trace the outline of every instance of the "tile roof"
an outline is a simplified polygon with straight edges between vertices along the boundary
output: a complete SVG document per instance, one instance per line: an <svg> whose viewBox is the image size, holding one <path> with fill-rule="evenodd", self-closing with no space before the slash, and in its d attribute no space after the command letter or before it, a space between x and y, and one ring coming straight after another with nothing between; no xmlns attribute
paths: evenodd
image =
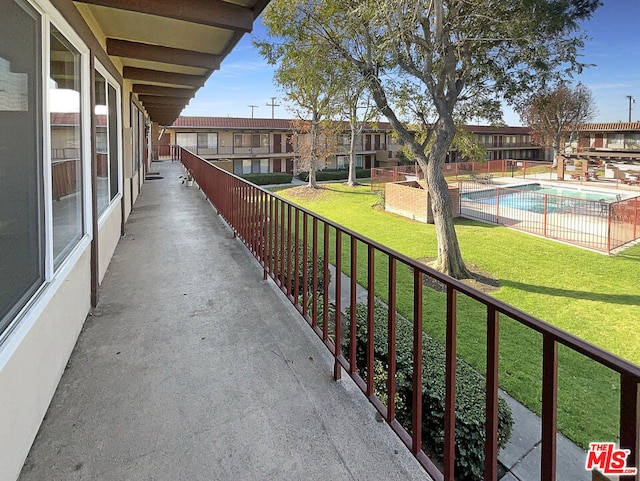
<svg viewBox="0 0 640 481"><path fill-rule="evenodd" d="M577 130L580 131L640 131L640 122L619 122L617 123L593 123L579 124Z"/></svg>
<svg viewBox="0 0 640 481"><path fill-rule="evenodd" d="M530 127L520 126L498 126L476 125L463 125L462 128L472 133L480 133L503 134L531 134L532 130Z"/></svg>
<svg viewBox="0 0 640 481"><path fill-rule="evenodd" d="M293 121L288 119L271 119L249 118L219 117L186 117L182 116L177 118L171 126L173 128L179 127L192 128L216 128L239 129L257 129L255 130L266 129L291 130Z"/></svg>
<svg viewBox="0 0 640 481"><path fill-rule="evenodd" d="M240 129L263 130L292 130L293 119L274 119L252 118L216 117L191 117L181 116L172 124L170 128L177 128ZM387 122L377 122L377 130L382 131L392 130L391 125ZM366 130L373 130L369 124ZM347 127L345 121L345 128Z"/></svg>
<svg viewBox="0 0 640 481"><path fill-rule="evenodd" d="M80 117L79 113L67 113L53 112L50 117L50 121L52 126L74 126L79 125L80 121ZM107 115L95 115L97 126L107 126Z"/></svg>

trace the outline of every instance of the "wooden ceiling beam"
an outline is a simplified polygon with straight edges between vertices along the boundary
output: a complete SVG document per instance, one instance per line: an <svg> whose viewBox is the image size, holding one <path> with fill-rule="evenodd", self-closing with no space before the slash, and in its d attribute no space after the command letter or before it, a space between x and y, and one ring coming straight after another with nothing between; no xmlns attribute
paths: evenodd
<svg viewBox="0 0 640 481"><path fill-rule="evenodd" d="M125 66L123 69L123 78L132 80L152 82L199 87L203 87L206 78L200 76L169 72Z"/></svg>
<svg viewBox="0 0 640 481"><path fill-rule="evenodd" d="M173 105L176 106L178 105L183 106L189 102L189 99L177 97L178 98L156 96L142 95L138 94L138 99L145 105L149 104L153 104L171 106Z"/></svg>
<svg viewBox="0 0 640 481"><path fill-rule="evenodd" d="M76 0L83 3L142 13L164 17L242 32L251 32L256 15L251 9L220 0L87 0Z"/></svg>
<svg viewBox="0 0 640 481"><path fill-rule="evenodd" d="M196 93L196 89L167 87L145 84L133 84L132 89L134 93L145 95L189 99L194 97Z"/></svg>
<svg viewBox="0 0 640 481"><path fill-rule="evenodd" d="M142 43L112 38L106 38L107 53L112 56L149 61L215 70L219 69L221 60L220 56L201 52L169 47Z"/></svg>

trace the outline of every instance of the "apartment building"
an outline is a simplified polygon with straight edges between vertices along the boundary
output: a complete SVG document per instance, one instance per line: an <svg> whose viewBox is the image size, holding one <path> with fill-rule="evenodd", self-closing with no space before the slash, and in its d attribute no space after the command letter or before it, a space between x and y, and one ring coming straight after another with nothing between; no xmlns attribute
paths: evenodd
<svg viewBox="0 0 640 481"><path fill-rule="evenodd" d="M511 126L497 126L465 125L461 127L473 135L474 135L480 145L484 146L487 152L487 160L499 160L503 159L522 160L548 160L549 156L544 147L535 144L532 140L532 132L529 127ZM449 155L449 162L458 162L464 160L456 149L452 149Z"/></svg>
<svg viewBox="0 0 640 481"><path fill-rule="evenodd" d="M179 117L160 137L159 142L165 144L177 144L209 160L216 160L218 165L235 174L286 172L292 173L296 169L295 160L298 155L293 144L294 121L287 119L257 119L222 117ZM531 139L531 130L527 127L502 127L466 125L462 127L474 135L479 143L487 149L487 160L511 159L518 160L547 160L548 156L544 148L534 144ZM356 138L356 164L360 168L391 167L399 164L402 158L401 149L402 143L388 122L379 122L365 127L361 135ZM335 153L327 159L325 168L339 169L348 168L350 139L349 126L345 123L335 142ZM447 162L460 162L466 159L455 149L451 149Z"/></svg>
<svg viewBox="0 0 640 481"><path fill-rule="evenodd" d="M161 144L177 144L207 159L216 161L218 166L237 174L287 172L292 173L297 169L295 162L298 156L293 133L295 129L294 121L289 119L272 119L217 117L192 117L180 116L171 126L167 128L159 140ZM391 161L393 166L397 163L400 144L393 135L390 124L386 123L365 126L362 134L356 138L356 162L358 167L368 168ZM328 158L325 168L337 169L348 168L349 158L350 134L345 123L344 128L335 138L335 153Z"/></svg>
<svg viewBox="0 0 640 481"><path fill-rule="evenodd" d="M145 155L151 139L149 133L171 123L244 34L252 29L253 21L268 2L250 0L239 5L223 2L180 1L126 2L115 0L4 0L0 17L0 240L0 462L0 481L17 479L86 318L99 301L100 285L145 178L151 159Z"/></svg>

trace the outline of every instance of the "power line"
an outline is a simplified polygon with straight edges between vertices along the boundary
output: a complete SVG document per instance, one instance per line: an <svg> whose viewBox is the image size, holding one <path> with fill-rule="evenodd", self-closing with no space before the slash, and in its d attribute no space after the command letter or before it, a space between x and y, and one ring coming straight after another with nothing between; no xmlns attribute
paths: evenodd
<svg viewBox="0 0 640 481"><path fill-rule="evenodd" d="M631 123L631 115L632 103L635 103L635 99L630 95L625 96L629 99L628 116L628 122Z"/></svg>
<svg viewBox="0 0 640 481"><path fill-rule="evenodd" d="M275 103L275 101L276 97L271 97L271 104L268 103L265 105L270 106L271 106L272 110L272 119L274 119L274 109L276 106L280 106L280 104Z"/></svg>

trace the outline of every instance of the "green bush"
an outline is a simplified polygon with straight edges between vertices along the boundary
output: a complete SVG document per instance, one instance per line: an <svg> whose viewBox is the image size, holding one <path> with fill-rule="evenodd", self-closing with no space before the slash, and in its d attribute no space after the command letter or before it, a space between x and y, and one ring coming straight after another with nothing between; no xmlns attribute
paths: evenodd
<svg viewBox="0 0 640 481"><path fill-rule="evenodd" d="M324 169L316 172L316 181L341 180L346 180L348 177L348 169ZM371 169L356 169L356 178L371 178ZM306 182L308 179L308 172L301 172L298 174L298 178Z"/></svg>
<svg viewBox="0 0 640 481"><path fill-rule="evenodd" d="M280 279L281 263L282 262L284 282L288 294L293 295L295 291L296 278L295 277L295 246L292 246L290 256L287 256L286 251L284 247L286 242L286 231L285 233L285 240L283 244L283 248L274 253L273 257L275 265L274 269L277 279ZM316 292L323 293L325 281L323 268L324 258L321 254L317 256L317 277L313 277L313 252L311 247L308 248L306 271L307 275L306 282L306 291L310 296L313 291L314 283L314 278L316 281ZM297 278L298 290L300 294L305 290L304 275L305 268L304 263L304 247L299 243L298 250L298 274ZM291 278L287 277L288 263L291 262L290 274ZM330 282L331 276L330 272L327 282ZM280 238L279 231L275 237Z"/></svg>
<svg viewBox="0 0 640 481"><path fill-rule="evenodd" d="M485 429L485 378L458 358L456 372L456 452L455 473L456 479L462 481L481 480L483 472ZM423 397L423 441L432 455L441 460L443 456L444 436L445 374L445 347L425 334L423 338L423 373L422 377ZM396 340L396 387L397 393L396 414L398 421L408 427L411 422L413 326L408 320L397 315ZM387 322L388 307L381 303L376 303L374 310L374 355L376 363L380 362L387 369ZM362 372L366 371L365 353L367 329L367 305L357 304L357 365ZM513 421L511 410L505 400L500 397L498 405L498 428L499 448L504 447L511 436ZM374 372L374 381L377 395L386 399L386 374L382 376ZM349 339L343 339L344 352L348 352Z"/></svg>
<svg viewBox="0 0 640 481"><path fill-rule="evenodd" d="M246 174L240 175L240 177L256 185L283 184L287 183L291 183L292 178L292 174L284 173L254 173L252 174Z"/></svg>

